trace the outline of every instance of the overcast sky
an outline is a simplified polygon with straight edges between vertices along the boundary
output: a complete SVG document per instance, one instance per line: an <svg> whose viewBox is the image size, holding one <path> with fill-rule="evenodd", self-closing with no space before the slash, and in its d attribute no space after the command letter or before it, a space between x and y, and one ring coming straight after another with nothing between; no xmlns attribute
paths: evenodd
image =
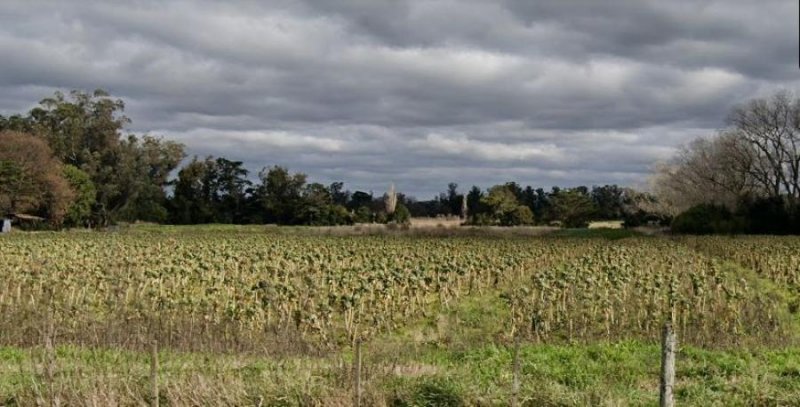
<svg viewBox="0 0 800 407"><path fill-rule="evenodd" d="M276 163L309 174L314 182L345 181L348 188L383 192L394 181L399 190L425 199L445 189L448 182L485 187L509 180L541 187L615 183L641 187L656 160L668 158L677 146L696 136L715 134L733 104L780 89L798 90L798 2L793 0L647 1L554 0L458 1L395 0L215 1L69 1L1 0L0 9L0 114L25 112L56 90L104 88L126 102L132 132L157 134L186 144L189 154L222 156L243 161L252 172Z"/></svg>

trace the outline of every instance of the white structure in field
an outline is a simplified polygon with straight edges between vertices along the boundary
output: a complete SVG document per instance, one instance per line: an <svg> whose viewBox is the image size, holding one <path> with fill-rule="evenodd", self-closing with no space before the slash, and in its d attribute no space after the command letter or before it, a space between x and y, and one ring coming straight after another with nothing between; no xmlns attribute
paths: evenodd
<svg viewBox="0 0 800 407"><path fill-rule="evenodd" d="M0 233L9 233L11 230L11 220L7 218L3 218L1 219L0 220Z"/></svg>

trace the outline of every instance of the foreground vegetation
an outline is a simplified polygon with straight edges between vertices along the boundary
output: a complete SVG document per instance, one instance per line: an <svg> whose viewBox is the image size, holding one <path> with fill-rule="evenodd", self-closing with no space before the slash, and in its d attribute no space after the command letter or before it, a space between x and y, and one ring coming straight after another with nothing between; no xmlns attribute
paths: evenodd
<svg viewBox="0 0 800 407"><path fill-rule="evenodd" d="M160 352L161 405L321 405L350 406L352 401L352 375L349 351L338 357L260 357L215 354ZM365 347L364 370L364 405L404 406L508 405L511 397L512 349L496 345L473 345L462 350L435 344L413 346L378 342ZM532 406L639 405L658 405L659 346L650 343L624 341L617 343L600 343L576 345L523 345L520 350L521 368L521 403ZM43 369L38 364L42 359L41 352L12 348L1 348L0 402L9 405L33 405L38 398L44 405L56 395L64 404L143 405L150 402L149 381L149 360L146 355L122 350L91 350L66 346L57 347L55 381L49 386ZM676 396L681 405L753 405L794 406L800 398L800 353L796 350L708 350L684 345L679 356Z"/></svg>
<svg viewBox="0 0 800 407"><path fill-rule="evenodd" d="M4 262L0 303L0 403L26 405L56 397L70 404L92 400L99 404L134 404L148 401L148 350L153 339L161 345L162 401L172 405L350 405L353 380L351 366L355 341L363 340L365 403L369 405L507 405L511 393L512 351L516 337L521 343L521 399L531 405L652 405L657 401L658 337L662 322L673 321L681 341L677 396L682 404L792 405L800 394L796 319L800 238L667 238L596 232L579 237L569 233L543 236L506 235L425 237L396 234L363 236L314 236L301 229L215 227L211 228L146 228L114 233L61 233L11 234L0 239Z"/></svg>

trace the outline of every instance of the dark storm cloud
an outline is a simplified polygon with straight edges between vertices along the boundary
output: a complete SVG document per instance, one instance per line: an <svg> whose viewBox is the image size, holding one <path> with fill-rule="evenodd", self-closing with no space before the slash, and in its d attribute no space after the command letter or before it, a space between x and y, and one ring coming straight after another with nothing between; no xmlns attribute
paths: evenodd
<svg viewBox="0 0 800 407"><path fill-rule="evenodd" d="M55 90L104 88L125 100L133 131L154 133L186 143L191 154L213 154L246 161L251 170L278 163L310 174L317 181L346 180L351 188L381 191L391 181L402 190L427 198L451 181L484 186L508 180L539 186L614 183L642 185L654 161L668 157L678 145L694 137L716 132L732 104L782 88L794 89L797 84L797 3L786 1L523 1L401 1L359 0L235 1L141 1L125 2L3 1L0 5L0 114L23 112Z"/></svg>

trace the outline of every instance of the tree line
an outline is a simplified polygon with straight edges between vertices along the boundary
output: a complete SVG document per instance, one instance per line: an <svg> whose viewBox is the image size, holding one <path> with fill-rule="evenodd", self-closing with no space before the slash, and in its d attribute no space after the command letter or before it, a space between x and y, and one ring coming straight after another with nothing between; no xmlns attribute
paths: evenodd
<svg viewBox="0 0 800 407"><path fill-rule="evenodd" d="M326 185L308 181L307 175L279 166L266 167L253 177L242 162L220 157L194 157L181 167L186 157L185 145L146 134L130 134L125 128L131 121L124 113L125 103L101 90L91 92L73 91L68 94L57 92L27 113L0 117L0 210L5 214L25 213L45 217L52 227L102 227L118 222L141 221L178 224L228 223L239 224L331 225L376 222L407 223L410 217L459 216L466 223L481 225L511 225L560 223L570 226L583 226L591 219L625 219L637 223L643 212L638 204L654 197L614 185L563 189L554 187L548 191L511 182L483 190L476 186L462 193L452 182L443 193L429 200L419 200L393 190L377 196L372 192L346 190L343 181Z"/></svg>
<svg viewBox="0 0 800 407"><path fill-rule="evenodd" d="M785 92L743 103L731 112L726 127L717 134L692 141L669 161L659 166L652 179L651 194L615 185L542 189L510 182L483 189L475 185L463 191L453 182L435 198L421 201L391 189L385 194L346 189L342 181L326 185L308 180L308 176L276 165L251 174L242 162L220 157L193 157L186 163L185 145L147 134L136 135L125 130L131 119L124 115L124 102L101 90L90 92L75 91L46 98L27 113L0 118L0 215L25 213L45 217L50 227L103 227L114 223L140 221L176 224L226 223L243 224L327 225L379 222L407 223L410 217L458 216L468 225L558 225L583 228L590 220L624 220L627 227L653 223L671 224L674 231L688 233L799 233L800 223L800 100Z"/></svg>

